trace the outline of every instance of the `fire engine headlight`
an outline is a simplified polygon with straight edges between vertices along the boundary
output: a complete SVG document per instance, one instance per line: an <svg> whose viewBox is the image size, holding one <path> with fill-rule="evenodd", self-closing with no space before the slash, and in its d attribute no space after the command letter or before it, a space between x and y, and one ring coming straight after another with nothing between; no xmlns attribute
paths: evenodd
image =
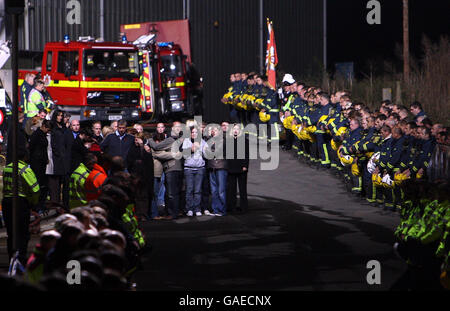
<svg viewBox="0 0 450 311"><path fill-rule="evenodd" d="M139 117L139 113L138 110L133 110L131 113L131 117Z"/></svg>
<svg viewBox="0 0 450 311"><path fill-rule="evenodd" d="M172 111L176 112L177 111L182 111L183 107L183 103L178 101L175 101L174 103L173 101L171 105Z"/></svg>
<svg viewBox="0 0 450 311"><path fill-rule="evenodd" d="M95 117L96 115L96 114L95 110L85 110L84 112L84 116L87 118Z"/></svg>

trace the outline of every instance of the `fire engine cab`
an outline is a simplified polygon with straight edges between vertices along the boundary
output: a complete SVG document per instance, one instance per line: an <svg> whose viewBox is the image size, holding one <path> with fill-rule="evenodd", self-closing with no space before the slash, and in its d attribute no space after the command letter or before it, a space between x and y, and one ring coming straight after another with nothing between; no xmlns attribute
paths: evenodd
<svg viewBox="0 0 450 311"><path fill-rule="evenodd" d="M82 37L77 41L72 42L66 35L63 42L50 42L45 45L42 62L42 68L40 75L46 86L48 92L59 109L69 112L74 116L80 115L80 120L139 120L141 115L140 104L140 79L138 49L133 45L126 42L96 42L92 37ZM19 71L19 84L20 86L27 71Z"/></svg>

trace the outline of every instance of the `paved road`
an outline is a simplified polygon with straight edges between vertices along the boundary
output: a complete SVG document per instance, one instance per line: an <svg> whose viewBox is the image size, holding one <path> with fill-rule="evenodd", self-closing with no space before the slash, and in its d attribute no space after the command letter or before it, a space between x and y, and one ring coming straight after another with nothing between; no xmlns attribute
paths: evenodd
<svg viewBox="0 0 450 311"><path fill-rule="evenodd" d="M248 184L250 210L245 214L235 214L222 217L203 216L195 218L184 218L174 221L152 221L143 224L144 231L151 239L154 250L143 258L144 268L135 277L139 290L361 290L387 290L405 271L404 265L394 254L392 250L394 228L400 223L398 214L385 212L349 197L338 179L326 172L319 172L299 162L286 152L280 152L281 163L276 171L261 171L257 160L252 161ZM367 262L374 259L381 263L381 285L367 285L366 276L369 271L366 267Z"/></svg>

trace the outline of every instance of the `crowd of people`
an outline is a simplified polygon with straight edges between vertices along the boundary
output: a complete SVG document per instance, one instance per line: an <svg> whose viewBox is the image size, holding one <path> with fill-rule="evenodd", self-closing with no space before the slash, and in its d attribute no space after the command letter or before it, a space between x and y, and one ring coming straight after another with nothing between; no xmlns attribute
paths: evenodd
<svg viewBox="0 0 450 311"><path fill-rule="evenodd" d="M13 231L12 169L12 143L7 144L7 160L3 175L4 183L2 209L8 237L8 254L16 272L22 272L28 281L53 289L65 282L68 269L66 265L71 259L81 262L82 276L85 286L92 288L131 289L131 276L140 266L140 255L151 249L149 241L142 231L142 223L147 221L172 220L182 217L223 216L233 212L245 212L248 208L246 187L249 163L248 150L248 141L240 125L224 122L220 125L197 124L195 120L189 120L184 124L174 121L168 132L164 123L158 123L155 132L145 131L141 124L128 125L125 120L114 121L103 127L101 122L94 122L81 129L79 120L73 118L67 113L57 109L48 116L43 109L24 126L24 114L19 112L18 139L18 210L17 229ZM39 221L52 210L56 211L58 217L54 229L43 232L34 252L29 257L27 249L31 233L39 233ZM235 140L235 158L226 158L227 140ZM246 147L245 158L236 156L238 141L243 141ZM237 204L237 183L239 187L240 205ZM12 245L14 236L18 241L17 245ZM12 127L7 134L11 138Z"/></svg>
<svg viewBox="0 0 450 311"><path fill-rule="evenodd" d="M402 221L396 233L396 249L413 272L407 277L415 278L415 282L405 282L406 286L435 286L441 272L446 287L450 289L449 272L450 230L449 179L429 181L427 174L436 145L450 145L450 127L434 122L427 116L419 102L414 102L408 107L383 100L377 109L370 109L367 105L353 101L350 91L340 90L330 94L319 88L295 80L291 74L284 75L280 89L271 89L266 77L253 73L237 73L230 76L231 85L221 101L230 107L230 118L243 124L266 124L268 132L257 131L256 135L261 139L269 142L279 136L277 131L284 131L285 137L282 149L293 153L301 162L321 171L327 171L341 178L350 194L363 202L390 212L399 212Z"/></svg>

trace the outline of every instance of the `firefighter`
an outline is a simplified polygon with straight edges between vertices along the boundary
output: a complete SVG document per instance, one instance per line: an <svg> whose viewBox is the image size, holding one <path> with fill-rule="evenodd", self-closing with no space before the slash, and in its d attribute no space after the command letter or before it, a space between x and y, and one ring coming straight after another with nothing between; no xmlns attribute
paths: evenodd
<svg viewBox="0 0 450 311"><path fill-rule="evenodd" d="M319 119L320 109L321 105L319 103L319 97L315 95L311 89L308 99L309 104L304 116L303 117L303 126L308 134L312 135L316 138L316 136L312 134L314 134L317 128L315 123L317 123ZM318 147L316 139L310 145L310 150L309 155L310 165L316 168L320 168L320 159Z"/></svg>
<svg viewBox="0 0 450 311"><path fill-rule="evenodd" d="M260 134L259 131L259 124L262 123L259 116L260 106L264 100L267 95L267 89L264 83L264 77L258 74L255 79L256 84L254 88L253 94L253 98L251 100L252 110L251 108L252 113L250 115L251 119L251 123L254 125L255 129L249 132L249 134L258 138Z"/></svg>
<svg viewBox="0 0 450 311"><path fill-rule="evenodd" d="M24 266L27 258L27 247L30 237L29 229L31 210L35 210L36 204L38 203L40 192L39 184L34 173L30 167L26 162L27 154L18 148L18 200L16 208L18 209L16 222L17 244L18 249L13 249L13 214L12 205L13 163L8 164L4 169L3 174L3 194L2 209L8 237L7 242L7 247L10 260L17 251L19 260Z"/></svg>
<svg viewBox="0 0 450 311"><path fill-rule="evenodd" d="M359 118L355 117L350 119L350 124L349 126L350 130L342 143L338 152L340 154L340 158L345 158L344 156L351 156L350 147L361 139L362 131L361 122ZM361 195L362 187L362 180L361 176L352 171L352 165L354 164L358 165L354 158L352 162L351 160L346 167L346 175L344 175L347 186L351 189L351 193L357 196Z"/></svg>
<svg viewBox="0 0 450 311"><path fill-rule="evenodd" d="M331 109L330 98L328 94L322 92L318 94L318 100L321 106L318 111L314 119L310 120L312 124L316 124L316 131L314 132L317 140L317 147L319 151L321 168L326 169L330 168L331 164L329 156L329 137L326 133L326 120L331 114Z"/></svg>
<svg viewBox="0 0 450 311"><path fill-rule="evenodd" d="M229 115L230 119L236 118L235 117L237 112L233 104L234 96L236 96L236 94L238 87L235 74L231 74L230 76L230 80L231 86L228 88L227 93L225 93L221 100L223 104L228 104L229 106Z"/></svg>
<svg viewBox="0 0 450 311"><path fill-rule="evenodd" d="M87 178L97 162L97 157L91 153L87 153L84 158L83 162L75 169L70 178L69 191L69 205L70 209L82 206L87 204L87 194L86 190L85 185Z"/></svg>
<svg viewBox="0 0 450 311"><path fill-rule="evenodd" d="M417 174L420 169L423 169L426 173L426 170L429 166L432 154L435 148L436 144L435 138L431 136L431 130L426 127L420 127L417 131L419 138L423 141L418 152L417 156L414 160L410 162L410 166L413 173Z"/></svg>
<svg viewBox="0 0 450 311"><path fill-rule="evenodd" d="M379 133L379 129L376 127L375 118L371 116L363 120L363 128L365 128L366 132L363 138L358 142L351 147L351 151L359 154L363 154L365 158L362 165L363 173L363 188L366 198L367 202L376 205L376 200L375 195L376 191L373 186L371 172L368 171L367 165L373 155L375 150L381 142L381 137Z"/></svg>
<svg viewBox="0 0 450 311"><path fill-rule="evenodd" d="M379 159L377 164L377 168L372 176L372 180L374 180L374 175L385 178L387 174L387 164L389 160L392 146L392 141L393 141L390 127L384 124L380 131L383 139L377 151L380 153ZM379 185L376 190L376 200L381 206L384 202L384 208L393 210L393 203L390 199L388 190L383 193L383 190ZM388 195L388 197L385 196Z"/></svg>
<svg viewBox="0 0 450 311"><path fill-rule="evenodd" d="M289 77L287 73L283 79L283 91L279 97L281 101L281 106L282 110L280 113L280 117L288 117L293 114L294 104L297 99L299 95L297 88L297 82L289 75ZM286 143L282 147L283 150L289 150L293 147L293 143L296 136L290 131L286 131Z"/></svg>
<svg viewBox="0 0 450 311"><path fill-rule="evenodd" d="M295 83L291 85L291 90L295 93L293 103L289 105L290 111L285 112L285 118L291 115L294 116L295 122L297 124L301 123L301 116L303 112L307 106L307 102L304 97L305 91L305 87L303 83ZM292 146L298 158L304 154L304 150L302 142L292 131L287 131L286 136L287 134L287 142L288 140L287 151Z"/></svg>
<svg viewBox="0 0 450 311"><path fill-rule="evenodd" d="M259 139L266 139L270 145L272 142L279 141L279 130L278 126L280 109L278 103L278 96L274 89L271 88L268 82L267 77L264 77L264 85L267 93L262 102L259 106L260 112L260 120L267 127L263 127L263 132L259 134Z"/></svg>

